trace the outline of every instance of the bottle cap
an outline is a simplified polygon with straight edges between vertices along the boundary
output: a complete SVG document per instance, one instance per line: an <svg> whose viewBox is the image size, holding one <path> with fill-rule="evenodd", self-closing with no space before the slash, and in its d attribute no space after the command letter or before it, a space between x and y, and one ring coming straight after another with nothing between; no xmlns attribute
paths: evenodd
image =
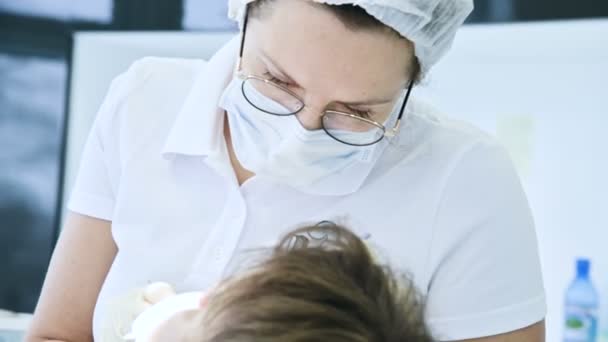
<svg viewBox="0 0 608 342"><path fill-rule="evenodd" d="M587 278L589 274L590 266L590 260L585 258L578 258L576 262L577 273L577 277L582 278Z"/></svg>

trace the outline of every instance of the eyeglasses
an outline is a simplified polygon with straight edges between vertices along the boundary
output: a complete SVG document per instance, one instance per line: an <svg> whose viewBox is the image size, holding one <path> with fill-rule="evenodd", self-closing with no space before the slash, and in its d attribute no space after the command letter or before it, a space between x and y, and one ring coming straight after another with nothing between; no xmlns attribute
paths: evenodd
<svg viewBox="0 0 608 342"><path fill-rule="evenodd" d="M398 133L405 108L413 87L414 81L412 80L409 85L396 122L392 129L388 129L381 123L355 114L333 110L325 110L321 118L322 128L327 134L338 142L353 146L369 146L379 142L386 137L393 137ZM267 114L278 116L289 116L296 115L305 108L305 103L300 97L289 89L269 79L249 74L244 74L241 68L245 37L248 20L248 14L246 11L244 21L237 70L237 75L242 81L242 92L245 98L251 106Z"/></svg>

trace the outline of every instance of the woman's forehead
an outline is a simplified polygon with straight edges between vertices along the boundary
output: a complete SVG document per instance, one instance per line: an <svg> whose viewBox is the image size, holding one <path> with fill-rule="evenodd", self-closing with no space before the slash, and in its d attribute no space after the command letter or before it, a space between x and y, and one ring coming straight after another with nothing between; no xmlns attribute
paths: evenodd
<svg viewBox="0 0 608 342"><path fill-rule="evenodd" d="M263 20L252 20L247 33L246 52L262 53L304 87L328 88L339 84L346 91L351 92L374 87L377 92L393 91L397 88L404 88L408 81L410 68L413 63L413 48L409 42L386 33L365 30L355 31L346 27L330 12L316 6L310 6L304 1L276 2L276 7Z"/></svg>

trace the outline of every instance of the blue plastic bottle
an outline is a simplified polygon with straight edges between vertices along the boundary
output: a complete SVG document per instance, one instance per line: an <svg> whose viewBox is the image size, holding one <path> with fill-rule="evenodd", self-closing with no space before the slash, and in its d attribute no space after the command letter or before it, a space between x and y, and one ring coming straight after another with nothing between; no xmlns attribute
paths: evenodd
<svg viewBox="0 0 608 342"><path fill-rule="evenodd" d="M577 259L576 266L577 273L576 277L567 290L565 301L564 342L596 342L597 338L597 318L599 302L598 294L593 285L589 276L590 262L588 259Z"/></svg>

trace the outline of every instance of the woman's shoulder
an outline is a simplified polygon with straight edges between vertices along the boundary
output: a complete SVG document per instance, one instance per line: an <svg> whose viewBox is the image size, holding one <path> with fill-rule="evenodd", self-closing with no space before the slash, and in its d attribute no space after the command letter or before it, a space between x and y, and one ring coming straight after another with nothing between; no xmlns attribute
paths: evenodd
<svg viewBox="0 0 608 342"><path fill-rule="evenodd" d="M175 73L181 71L184 75L191 74L192 71L207 63L203 59L185 58L161 57L151 56L147 56L134 61L128 69L127 73L134 77L148 77L152 75L160 76L162 75L172 77L179 76Z"/></svg>
<svg viewBox="0 0 608 342"><path fill-rule="evenodd" d="M194 84L197 77L206 64L205 60L193 59L150 57L146 57L134 62L127 71L117 77L110 88L109 97L118 97L122 106L129 105L128 116L144 115L148 117L152 114L168 106L180 106Z"/></svg>
<svg viewBox="0 0 608 342"><path fill-rule="evenodd" d="M436 148L451 150L455 148L461 148L476 144L497 144L496 139L488 133L482 130L471 123L450 116L449 113L445 113L430 103L422 100L415 100L412 104L412 110L410 120L413 129L418 131Z"/></svg>
<svg viewBox="0 0 608 342"><path fill-rule="evenodd" d="M513 162L507 149L494 137L471 124L462 121L449 118L429 104L416 101L408 113L408 117L403 123L399 135L388 147L370 176L370 184L376 180L388 182L399 189L408 188L414 193L418 191L427 194L432 203L438 203L447 186L454 183L471 184L481 183L482 179L487 180L486 184L510 182L517 174ZM464 169L471 172L459 172Z"/></svg>
<svg viewBox="0 0 608 342"><path fill-rule="evenodd" d="M151 76L166 78L170 78L176 81L189 79L193 80L195 73L208 63L206 60L198 58L163 57L154 56L147 56L134 61L127 71L142 75L150 77Z"/></svg>
<svg viewBox="0 0 608 342"><path fill-rule="evenodd" d="M205 60L174 58L152 57L145 57L133 62L128 69L116 77L111 84L105 102L122 102L131 100L136 96L140 96L145 97L152 105L153 96L157 96L162 94L163 98L179 97L183 95L185 89L191 87L199 70L206 64Z"/></svg>
<svg viewBox="0 0 608 342"><path fill-rule="evenodd" d="M150 143L153 138L163 139L175 120L186 99L206 64L205 60L174 58L146 57L136 61L123 73L114 79L98 112L95 125L102 141L116 146L118 150L126 152L144 143Z"/></svg>
<svg viewBox="0 0 608 342"><path fill-rule="evenodd" d="M497 139L472 124L459 120L450 117L431 104L419 99L412 99L403 124L399 134L391 148L392 159L403 167L409 168L413 165L424 165L433 164L430 169L447 171L453 164L458 162L464 155L480 146L492 149L503 149Z"/></svg>
<svg viewBox="0 0 608 342"><path fill-rule="evenodd" d="M98 114L98 118L103 115L107 121L119 116L138 117L144 115L148 118L156 112L170 104L177 105L183 100L194 83L197 76L206 63L204 60L152 57L145 57L132 63L128 69L113 80L111 84ZM165 104L159 108L158 104Z"/></svg>

